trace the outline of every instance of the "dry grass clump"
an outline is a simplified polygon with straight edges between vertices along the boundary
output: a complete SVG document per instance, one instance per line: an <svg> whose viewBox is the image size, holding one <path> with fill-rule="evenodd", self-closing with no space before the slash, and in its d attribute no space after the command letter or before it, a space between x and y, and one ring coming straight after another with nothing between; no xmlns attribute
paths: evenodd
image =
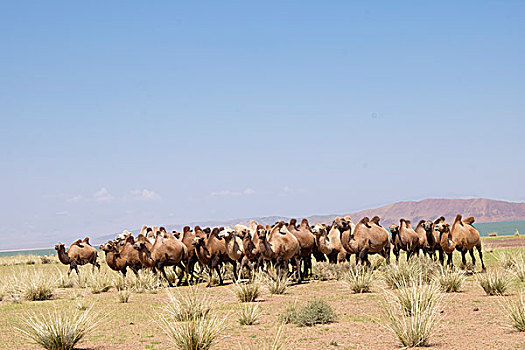
<svg viewBox="0 0 525 350"><path fill-rule="evenodd" d="M122 289L117 292L118 300L121 303L128 303L129 299L131 295L131 291L128 289Z"/></svg>
<svg viewBox="0 0 525 350"><path fill-rule="evenodd" d="M113 280L112 276L108 273L104 272L90 272L87 276L87 284L92 294L98 294L106 292L110 290L113 285Z"/></svg>
<svg viewBox="0 0 525 350"><path fill-rule="evenodd" d="M374 273L369 269L362 266L358 266L352 269L351 269L345 274L344 281L350 288L354 293L367 293L371 291L372 283L374 279Z"/></svg>
<svg viewBox="0 0 525 350"><path fill-rule="evenodd" d="M506 291L511 283L511 279L509 278L508 274L504 272L497 271L495 272L491 272L483 274L478 278L479 283L487 295L503 295Z"/></svg>
<svg viewBox="0 0 525 350"><path fill-rule="evenodd" d="M385 308L389 323L387 327L397 338L404 347L410 347L423 346L427 345L431 334L437 323L439 314L438 309L442 300L442 295L436 285L418 284L413 284L407 287L399 288L394 292L387 294L388 300L385 300Z"/></svg>
<svg viewBox="0 0 525 350"><path fill-rule="evenodd" d="M49 312L38 315L33 313L23 319L21 328L17 328L17 331L21 333L24 337L46 349L51 350L68 350L72 349L95 328L98 323L97 315L92 313L92 307L82 311L70 310Z"/></svg>
<svg viewBox="0 0 525 350"><path fill-rule="evenodd" d="M258 279L248 283L241 283L237 282L234 284L233 291L236 296L240 302L253 302L261 295L260 286Z"/></svg>
<svg viewBox="0 0 525 350"><path fill-rule="evenodd" d="M508 320L510 326L520 332L525 332L525 296L522 291L519 296L517 300L508 299L504 299L501 303L502 308Z"/></svg>
<svg viewBox="0 0 525 350"><path fill-rule="evenodd" d="M285 340L283 334L283 325L281 324L278 328L275 336L269 339L265 339L263 344L259 341L255 344L247 347L243 346L239 349L244 350L285 350L289 348L288 341Z"/></svg>
<svg viewBox="0 0 525 350"><path fill-rule="evenodd" d="M282 316L281 314L281 321L284 323L292 323L301 327L306 326L312 326L316 324L324 324L333 322L336 318L336 315L331 306L326 301L316 298L311 300L305 305L298 308L295 304L288 308Z"/></svg>
<svg viewBox="0 0 525 350"><path fill-rule="evenodd" d="M190 287L188 291L184 292L177 291L176 294L169 293L170 301L165 306L165 313L172 319L176 321L189 321L200 318L206 318L209 314L211 310L211 303L208 296L200 293L197 287Z"/></svg>
<svg viewBox="0 0 525 350"><path fill-rule="evenodd" d="M132 290L137 293L144 293L157 294L163 286L163 284L160 277L154 274L151 270L139 270L137 277L133 274L128 274L125 281L119 276L115 283L113 283L117 285L116 289L123 288L133 289Z"/></svg>
<svg viewBox="0 0 525 350"><path fill-rule="evenodd" d="M219 320L216 316L212 317L210 313L211 306L207 297L203 295L199 295L196 288L192 288L189 293L184 294L180 293L176 296L170 295L170 301L162 308L164 311L160 316L160 323L161 327L174 344L176 348L183 350L195 350L199 349L206 350L211 348L222 330L223 320Z"/></svg>
<svg viewBox="0 0 525 350"><path fill-rule="evenodd" d="M416 284L427 283L432 283L433 279L440 267L436 262L429 258L424 256L418 257L413 257L407 262L402 261L398 264L390 264L384 268L383 277L388 286L393 289L400 288Z"/></svg>
<svg viewBox="0 0 525 350"><path fill-rule="evenodd" d="M57 268L56 284L57 288L73 288L75 284L74 280L71 276L66 273L62 272L61 270Z"/></svg>
<svg viewBox="0 0 525 350"><path fill-rule="evenodd" d="M259 305L256 303L246 303L239 313L238 316L238 321L240 325L252 325L256 323L261 313L261 309Z"/></svg>
<svg viewBox="0 0 525 350"><path fill-rule="evenodd" d="M281 274L277 274L276 269L272 268L268 268L267 274L261 273L259 278L271 294L284 294L291 283L291 277L285 272L281 272Z"/></svg>
<svg viewBox="0 0 525 350"><path fill-rule="evenodd" d="M439 273L435 277L436 282L440 285L442 291L449 293L452 292L459 292L463 283L464 283L467 278L463 272L457 271L451 271L445 268L441 268Z"/></svg>
<svg viewBox="0 0 525 350"><path fill-rule="evenodd" d="M53 280L42 274L35 271L31 272L27 271L25 272L21 272L16 275L13 275L11 279L7 282L6 294L10 296L12 301L16 303L20 303L22 298L29 301L42 301L51 299L54 291L54 284Z"/></svg>

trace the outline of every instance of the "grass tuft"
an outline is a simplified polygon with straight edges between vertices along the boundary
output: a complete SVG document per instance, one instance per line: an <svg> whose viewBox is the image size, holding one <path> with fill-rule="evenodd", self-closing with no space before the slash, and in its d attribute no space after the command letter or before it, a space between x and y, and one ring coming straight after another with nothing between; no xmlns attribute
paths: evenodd
<svg viewBox="0 0 525 350"><path fill-rule="evenodd" d="M165 306L165 313L175 321L190 321L196 319L206 318L209 314L211 310L211 304L208 296L199 294L197 287L191 287L188 291L184 293L177 291L177 294L169 293L170 301Z"/></svg>
<svg viewBox="0 0 525 350"><path fill-rule="evenodd" d="M278 274L274 268L269 268L268 273L261 276L263 283L271 294L284 294L291 283L291 276L289 276L285 273Z"/></svg>
<svg viewBox="0 0 525 350"><path fill-rule="evenodd" d="M60 311L49 312L46 314L31 314L23 320L21 328L16 329L26 338L48 350L68 350L72 349L94 329L98 323L96 315L92 313L92 307L82 311Z"/></svg>
<svg viewBox="0 0 525 350"><path fill-rule="evenodd" d="M324 300L315 298L302 307L298 308L295 304L288 308L282 316L281 314L281 321L284 323L292 323L301 327L306 326L312 326L316 324L324 324L333 322L336 318L336 315L331 306Z"/></svg>
<svg viewBox="0 0 525 350"><path fill-rule="evenodd" d="M371 290L372 283L374 279L374 273L370 270L362 266L357 266L356 268L352 269L346 273L344 279L345 283L349 286L354 293L369 293Z"/></svg>
<svg viewBox="0 0 525 350"><path fill-rule="evenodd" d="M497 271L483 274L478 278L479 283L487 295L493 296L494 295L503 295L509 287L511 281L509 277L506 273Z"/></svg>
<svg viewBox="0 0 525 350"><path fill-rule="evenodd" d="M521 332L525 332L525 295L521 292L517 300L505 299L500 303L511 327Z"/></svg>
<svg viewBox="0 0 525 350"><path fill-rule="evenodd" d="M442 291L449 293L454 292L459 292L463 283L464 283L467 278L463 272L450 271L444 268L443 267L436 276L436 281L440 286Z"/></svg>
<svg viewBox="0 0 525 350"><path fill-rule="evenodd" d="M261 313L261 309L259 305L255 303L246 303L239 313L238 320L239 324L242 325L252 325L256 323Z"/></svg>
<svg viewBox="0 0 525 350"><path fill-rule="evenodd" d="M241 283L237 282L234 284L233 291L236 296L240 302L254 302L261 294L260 290L260 286L259 281L255 280L249 283Z"/></svg>

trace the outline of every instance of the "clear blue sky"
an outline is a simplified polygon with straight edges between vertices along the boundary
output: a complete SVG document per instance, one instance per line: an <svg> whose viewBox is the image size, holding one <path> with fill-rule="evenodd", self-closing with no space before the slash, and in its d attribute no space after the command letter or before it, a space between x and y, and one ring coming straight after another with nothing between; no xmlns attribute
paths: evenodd
<svg viewBox="0 0 525 350"><path fill-rule="evenodd" d="M1 119L0 248L45 246L87 234L94 237L147 224L168 224L202 220L274 215L303 215L346 212L396 201L434 197L486 197L523 202L525 103L525 3L521 1L363 2L334 1L238 2L78 2L3 2L0 6L0 111Z"/></svg>

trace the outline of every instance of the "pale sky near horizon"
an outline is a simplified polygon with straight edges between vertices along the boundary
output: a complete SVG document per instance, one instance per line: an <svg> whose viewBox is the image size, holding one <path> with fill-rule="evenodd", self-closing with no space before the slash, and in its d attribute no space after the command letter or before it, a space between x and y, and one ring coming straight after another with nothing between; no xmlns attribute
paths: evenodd
<svg viewBox="0 0 525 350"><path fill-rule="evenodd" d="M95 237L148 224L166 224L272 215L297 216L348 212L398 201L440 197L455 198L483 197L524 202L523 184L525 136L525 3L520 1L366 2L333 1L243 2L14 2L0 4L0 63L1 169L0 249L47 246L88 234Z"/></svg>

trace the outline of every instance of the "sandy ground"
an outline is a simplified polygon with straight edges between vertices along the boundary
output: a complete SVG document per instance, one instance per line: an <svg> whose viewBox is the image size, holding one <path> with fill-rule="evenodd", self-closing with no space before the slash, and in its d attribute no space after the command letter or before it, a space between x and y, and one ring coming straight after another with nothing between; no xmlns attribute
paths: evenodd
<svg viewBox="0 0 525 350"><path fill-rule="evenodd" d="M337 321L331 324L311 327L284 326L284 336L288 344L287 349L399 349L399 344L386 327L387 322L383 307L386 285L379 277L374 283L372 293L354 295L342 281L312 281L290 287L285 295L271 295L265 292L258 301L263 312L257 325L249 326L239 326L236 315L243 306L233 294L231 285L209 288L200 285L200 292L209 294L214 306L214 312L221 318L225 319L224 330L217 342L215 349L264 349L264 345L272 340L278 328L280 316L287 307L295 302L300 304L317 297L324 299L332 306L337 314ZM96 329L79 348L84 349L165 349L174 348L160 329L156 320L164 302L168 300L167 289L162 290L159 294L133 294L128 304L118 304L115 290L93 296L87 289L58 289L52 301L15 303L4 300L0 304L0 349L39 349L19 336L14 330L29 312L40 312L56 308L71 307L80 302L95 304L95 308L103 317ZM440 312L440 321L430 341L430 349L525 349L525 334L509 329L500 304L501 297L487 297L479 285L476 274L468 277L461 293L446 294ZM20 267L0 267L0 280L22 269L40 269L44 274L46 269L66 268L60 265L35 265ZM495 252L486 251L485 258L490 270L497 268L494 256L500 249ZM507 296L514 299L524 284L514 283ZM188 287L172 288L171 292L183 291Z"/></svg>

